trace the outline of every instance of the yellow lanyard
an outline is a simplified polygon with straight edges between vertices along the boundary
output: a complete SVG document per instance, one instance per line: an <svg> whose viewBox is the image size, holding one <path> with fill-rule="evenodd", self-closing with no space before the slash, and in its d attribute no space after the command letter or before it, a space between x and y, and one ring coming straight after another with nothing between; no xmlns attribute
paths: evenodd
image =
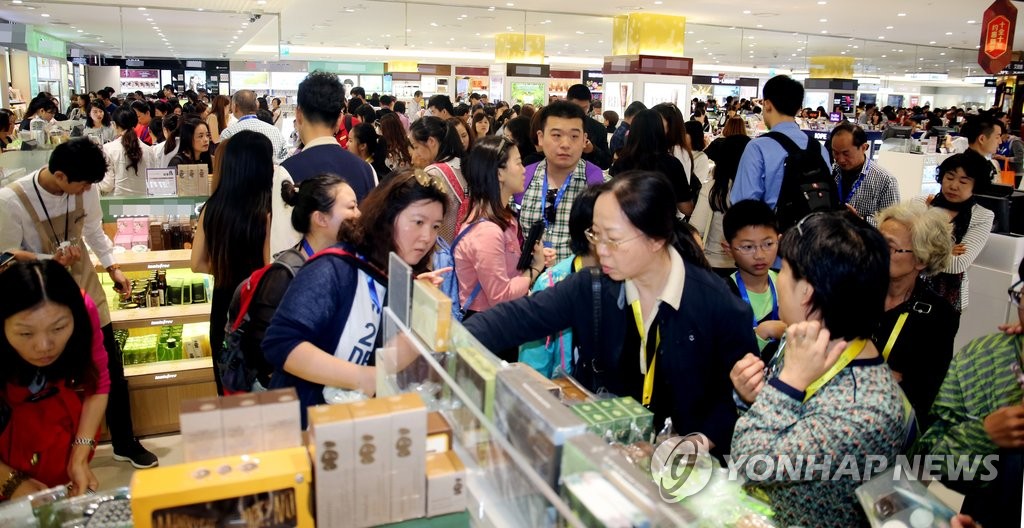
<svg viewBox="0 0 1024 528"><path fill-rule="evenodd" d="M650 368L647 367L647 333L644 329L644 321L639 299L631 303L635 322L641 339L640 358L640 372L645 375L643 387L642 404L647 407L650 403L652 398L654 385L654 374L658 348L660 348L660 328L656 328L656 343L655 354L651 361Z"/></svg>
<svg viewBox="0 0 1024 528"><path fill-rule="evenodd" d="M908 317L908 311L900 315L895 326L888 339L883 351L883 356L886 362L887 361L894 345L899 336Z"/></svg>
<svg viewBox="0 0 1024 528"><path fill-rule="evenodd" d="M857 339L848 345L848 346L834 365L823 375L809 385L805 392L804 402L807 402L820 388L826 384L859 355L865 347L867 343L867 339Z"/></svg>

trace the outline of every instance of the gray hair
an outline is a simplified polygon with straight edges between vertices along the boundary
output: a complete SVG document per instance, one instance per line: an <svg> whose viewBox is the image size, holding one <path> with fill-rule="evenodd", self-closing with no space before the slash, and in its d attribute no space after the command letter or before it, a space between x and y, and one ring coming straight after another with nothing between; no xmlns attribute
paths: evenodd
<svg viewBox="0 0 1024 528"><path fill-rule="evenodd" d="M905 202L890 207L880 212L876 218L880 227L886 220L892 220L906 227L911 232L911 242L913 254L925 267L921 274L927 276L935 275L946 268L952 255L953 240L951 233L952 227L947 213L937 208L930 208L920 202Z"/></svg>

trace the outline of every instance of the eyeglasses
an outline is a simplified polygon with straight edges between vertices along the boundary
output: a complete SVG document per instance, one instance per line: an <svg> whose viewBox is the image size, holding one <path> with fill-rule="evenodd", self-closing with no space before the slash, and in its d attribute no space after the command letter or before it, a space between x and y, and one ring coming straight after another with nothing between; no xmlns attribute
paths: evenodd
<svg viewBox="0 0 1024 528"><path fill-rule="evenodd" d="M435 175L430 175L422 169L415 169L413 173L414 178L418 184L424 187L430 187L432 186L443 193L447 194L447 189L444 182L440 178Z"/></svg>
<svg viewBox="0 0 1024 528"><path fill-rule="evenodd" d="M912 254L914 250L910 249L903 249L890 246L890 251L893 255L900 254Z"/></svg>
<svg viewBox="0 0 1024 528"><path fill-rule="evenodd" d="M607 247L611 251L616 251L624 244L642 237L645 236L641 234L625 240L615 241L601 238L590 229L586 229L584 233L589 242L595 246L602 244Z"/></svg>
<svg viewBox="0 0 1024 528"><path fill-rule="evenodd" d="M1013 284L1007 291L1010 301L1016 305L1020 305L1022 294L1022 290L1017 288L1024 284L1024 280L1019 280Z"/></svg>
<svg viewBox="0 0 1024 528"><path fill-rule="evenodd" d="M777 241L773 240L766 240L759 244L746 244L734 247L739 253L747 256L755 254L758 249L760 249L766 253L767 253L777 246Z"/></svg>

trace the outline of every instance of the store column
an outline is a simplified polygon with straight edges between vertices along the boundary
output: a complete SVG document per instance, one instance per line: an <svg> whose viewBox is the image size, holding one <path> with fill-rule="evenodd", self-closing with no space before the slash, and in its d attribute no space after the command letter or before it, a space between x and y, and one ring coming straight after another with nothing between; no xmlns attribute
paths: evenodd
<svg viewBox="0 0 1024 528"><path fill-rule="evenodd" d="M513 105L518 104L547 105L549 82L548 84L549 67L543 64L545 51L546 39L544 35L519 33L500 33L495 35L495 64L491 66L490 75L489 97L493 101L504 100Z"/></svg>
<svg viewBox="0 0 1024 528"><path fill-rule="evenodd" d="M809 107L813 110L820 106L825 108L827 112L832 113L839 112L843 114L853 115L855 111L858 83L854 78L854 58L843 56L812 56L809 60L809 78L804 81L805 91L804 107Z"/></svg>
<svg viewBox="0 0 1024 528"><path fill-rule="evenodd" d="M651 13L632 13L613 17L613 33L612 56L606 57L603 70L605 83L604 109L614 111L621 115L632 101L642 101L649 107L661 103L672 103L683 109L687 109L692 80L693 59L684 57L684 47L686 31L686 17Z"/></svg>

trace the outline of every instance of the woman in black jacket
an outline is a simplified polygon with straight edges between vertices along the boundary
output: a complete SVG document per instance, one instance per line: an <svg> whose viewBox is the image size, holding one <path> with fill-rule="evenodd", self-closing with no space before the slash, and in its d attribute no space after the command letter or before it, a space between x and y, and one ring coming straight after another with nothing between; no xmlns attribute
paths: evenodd
<svg viewBox="0 0 1024 528"><path fill-rule="evenodd" d="M655 171L664 175L670 182L679 211L689 215L693 210L694 198L685 169L680 161L670 153L668 138L661 115L656 110L643 110L633 117L625 145L621 151L617 160L612 166L609 172L612 176L631 170Z"/></svg>
<svg viewBox="0 0 1024 528"><path fill-rule="evenodd" d="M572 327L575 344L573 372L577 379L593 392L605 389L614 394L632 397L654 411L656 430L669 418L678 433L702 432L711 442L713 454L727 453L737 414L728 372L738 359L757 347L748 326L752 315L749 307L730 294L724 282L709 271L700 248L676 216L676 201L669 180L656 172L626 171L604 185L595 205L593 227L586 232L599 258L603 273L595 283L590 273L576 273L550 288L527 297L499 305L466 321L466 328L491 350L503 350Z"/></svg>

